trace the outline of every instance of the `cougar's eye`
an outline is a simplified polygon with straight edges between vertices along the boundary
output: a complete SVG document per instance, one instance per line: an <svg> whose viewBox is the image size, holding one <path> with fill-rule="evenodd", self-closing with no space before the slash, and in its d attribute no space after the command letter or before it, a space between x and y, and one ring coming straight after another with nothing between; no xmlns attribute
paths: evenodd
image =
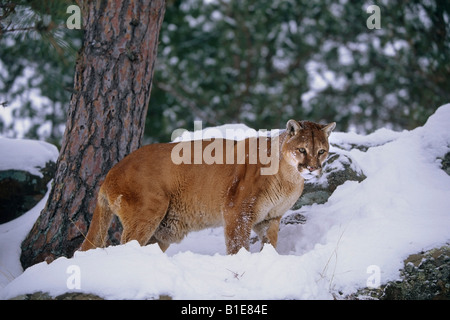
<svg viewBox="0 0 450 320"><path fill-rule="evenodd" d="M321 155L325 153L325 151L326 150L322 149L318 151L318 154Z"/></svg>
<svg viewBox="0 0 450 320"><path fill-rule="evenodd" d="M304 148L300 148L297 150L301 153L306 154L306 150Z"/></svg>

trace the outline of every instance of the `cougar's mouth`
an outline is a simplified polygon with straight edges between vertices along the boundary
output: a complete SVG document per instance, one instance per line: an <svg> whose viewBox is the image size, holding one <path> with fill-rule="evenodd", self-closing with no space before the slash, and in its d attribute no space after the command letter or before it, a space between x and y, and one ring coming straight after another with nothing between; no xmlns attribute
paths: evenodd
<svg viewBox="0 0 450 320"><path fill-rule="evenodd" d="M308 169L300 165L298 166L298 170L303 178L306 180L309 180L320 177L321 173L321 169L319 168L315 170L311 171Z"/></svg>

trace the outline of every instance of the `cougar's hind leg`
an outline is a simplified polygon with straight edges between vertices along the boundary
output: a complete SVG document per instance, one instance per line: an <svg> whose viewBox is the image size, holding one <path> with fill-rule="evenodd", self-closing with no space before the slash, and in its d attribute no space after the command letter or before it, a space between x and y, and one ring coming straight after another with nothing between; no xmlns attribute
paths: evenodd
<svg viewBox="0 0 450 320"><path fill-rule="evenodd" d="M87 235L80 249L81 251L85 251L91 249L105 246L107 238L107 232L113 217L113 213L105 196L102 189L100 189L98 197L97 202Z"/></svg>
<svg viewBox="0 0 450 320"><path fill-rule="evenodd" d="M121 209L125 214L118 215L120 216L123 227L123 231L121 239L121 243L126 243L132 240L137 240L141 246L146 245L151 239L165 215L167 211L169 203L168 199L163 199L149 196L145 201L144 205L140 206L141 207L131 205L127 203L123 205Z"/></svg>
<svg viewBox="0 0 450 320"><path fill-rule="evenodd" d="M153 244L157 243L162 251L165 252L168 248L170 245L170 243L163 242L157 239L156 239L153 235L147 244Z"/></svg>
<svg viewBox="0 0 450 320"><path fill-rule="evenodd" d="M158 241L158 244L161 250L164 252L167 250L170 245L169 243L165 243L165 242Z"/></svg>

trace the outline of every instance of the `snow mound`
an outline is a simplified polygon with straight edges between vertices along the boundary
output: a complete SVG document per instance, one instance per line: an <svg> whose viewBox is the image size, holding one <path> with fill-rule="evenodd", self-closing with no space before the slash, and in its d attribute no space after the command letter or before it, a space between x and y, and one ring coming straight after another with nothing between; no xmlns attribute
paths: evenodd
<svg viewBox="0 0 450 320"><path fill-rule="evenodd" d="M302 213L306 218L306 224L284 224L280 231L277 251L268 245L260 252L258 244L252 245L250 252L243 250L231 257L224 254L224 242L221 228L192 233L179 244L171 246L165 254L155 245L140 247L135 241L119 246L76 253L72 259L60 258L50 264L42 263L30 267L0 290L0 298L9 298L22 294L43 291L55 296L70 291L92 293L110 299L149 299L168 294L175 299L330 299L355 292L359 288L379 285L398 278L404 259L410 254L440 246L450 242L450 177L440 167L440 158L450 151L450 103L439 108L424 126L411 131L395 132L384 129L367 136L341 133L332 134L331 142L354 144L359 143L368 146L367 150L347 148L344 152L357 162L367 177L363 182L348 181L337 188L325 204L305 206L297 211L290 211L285 215Z"/></svg>
<svg viewBox="0 0 450 320"><path fill-rule="evenodd" d="M45 166L48 161L56 162L59 154L58 150L54 145L41 141L22 139L12 139L0 137L0 148L1 152L0 171L9 170L20 170L29 172L34 175L41 177L43 176L39 169Z"/></svg>

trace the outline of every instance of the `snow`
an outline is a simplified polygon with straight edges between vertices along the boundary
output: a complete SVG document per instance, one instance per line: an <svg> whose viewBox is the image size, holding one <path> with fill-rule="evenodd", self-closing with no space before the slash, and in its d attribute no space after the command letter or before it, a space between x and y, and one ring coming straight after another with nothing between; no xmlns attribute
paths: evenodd
<svg viewBox="0 0 450 320"><path fill-rule="evenodd" d="M183 128L175 130L172 135L172 141L175 142L208 139L217 138L235 140L243 140L248 137L258 137L275 136L283 131L278 129L266 130L260 130L258 131L243 124L230 124L213 127L202 128L202 121L194 121L194 132L190 132Z"/></svg>
<svg viewBox="0 0 450 320"><path fill-rule="evenodd" d="M450 177L440 167L440 158L450 151L450 103L439 108L424 126L410 131L394 132L383 128L365 137L354 133L332 133L330 139L333 149L345 154L362 169L367 178L361 182L349 181L338 187L325 204L303 207L296 211L288 211L286 215L300 213L306 217L306 223L281 225L277 250L267 245L260 252L259 243L252 244L249 252L242 250L234 256L226 256L222 228L209 229L189 234L181 243L172 246L163 254L157 245L141 246L135 241L122 245L76 253L72 259L60 258L50 263L39 263L22 272L18 262L20 243L30 229L45 201L41 201L34 209L18 219L0 226L1 298L6 299L22 294L43 291L55 296L70 291L93 293L108 299L149 299L168 294L175 299L331 299L353 293L360 288L379 285L399 278L399 270L408 255L450 243ZM355 143L370 147L366 152L349 147ZM346 146L340 149L335 145Z"/></svg>
<svg viewBox="0 0 450 320"><path fill-rule="evenodd" d="M0 137L0 148L1 152L0 165L0 171L9 170L18 170L27 171L34 175L41 177L44 175L38 170L45 166L46 162L51 161L56 161L59 153L57 148L53 145L42 141L29 140L25 139L12 139Z"/></svg>
<svg viewBox="0 0 450 320"><path fill-rule="evenodd" d="M10 282L20 275L23 271L20 262L20 249L21 243L31 229L35 221L36 221L48 198L48 192L39 202L36 206L20 217L12 221L0 225L0 299L1 297L1 288L5 287ZM50 184L46 187L50 190Z"/></svg>

